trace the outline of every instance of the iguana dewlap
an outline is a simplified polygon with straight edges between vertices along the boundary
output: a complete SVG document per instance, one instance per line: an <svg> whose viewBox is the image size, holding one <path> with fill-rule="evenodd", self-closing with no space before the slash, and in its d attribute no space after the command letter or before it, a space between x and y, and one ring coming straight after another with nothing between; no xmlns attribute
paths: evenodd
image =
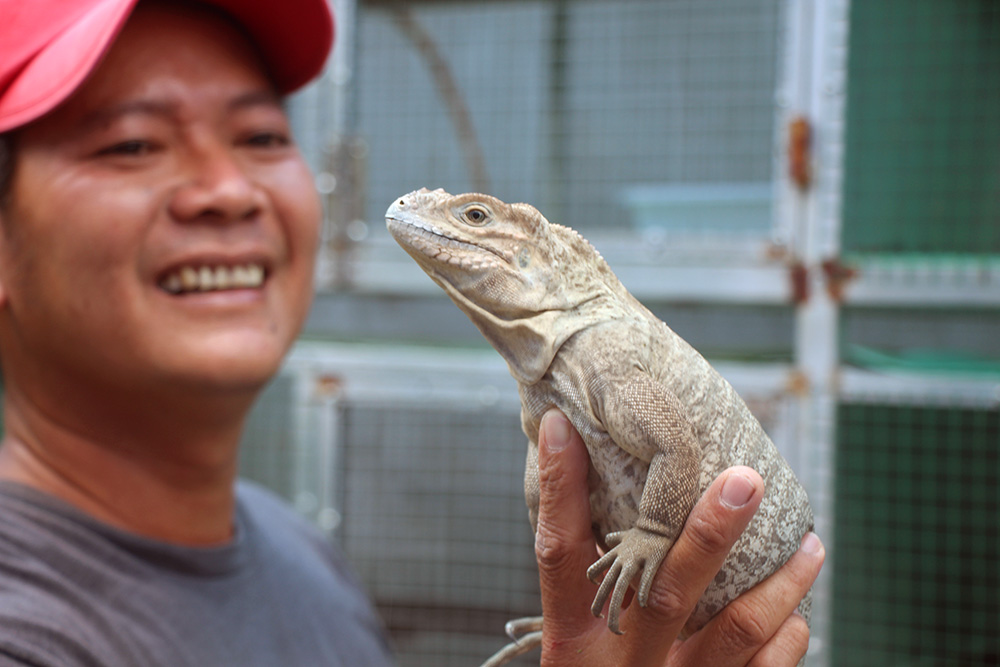
<svg viewBox="0 0 1000 667"><path fill-rule="evenodd" d="M571 228L549 223L535 208L525 204L508 204L483 194L456 195L423 189L395 200L386 213L387 226L394 238L470 318L505 359L520 388L523 428L529 440L524 488L531 522L535 528L539 499L537 447L540 418L551 406L561 409L582 436L591 457L590 497L595 536L606 552L587 572L592 580L607 570L592 609L598 615L610 596L609 627L617 633L620 607L630 582L639 576L638 599L645 606L653 575L673 543L699 496L725 468L746 464L760 473L767 487L759 509L691 616L685 632L698 630L728 602L779 568L797 549L814 522L805 491L739 396L702 356L630 295L594 248ZM800 610L808 618L808 597Z"/></svg>

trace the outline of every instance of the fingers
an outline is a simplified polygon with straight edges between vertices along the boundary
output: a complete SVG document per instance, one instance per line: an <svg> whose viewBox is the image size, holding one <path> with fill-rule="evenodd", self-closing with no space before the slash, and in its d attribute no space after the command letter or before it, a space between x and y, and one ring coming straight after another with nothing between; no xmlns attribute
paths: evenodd
<svg viewBox="0 0 1000 667"><path fill-rule="evenodd" d="M587 481L589 460L582 440L563 415L554 410L543 417L539 438L539 476L540 494L536 546L545 618L542 665L663 665L673 644L670 665L795 665L809 643L806 623L792 612L817 575L823 557L821 544L811 539L778 572L730 604L710 624L684 642L673 643L700 597L721 567L728 554L758 508L764 493L764 481L751 468L735 467L722 473L699 500L655 577L646 609L633 604L621 616L623 635L615 635L589 613L594 589L583 584L588 567L595 560L596 549L591 530Z"/></svg>
<svg viewBox="0 0 1000 667"><path fill-rule="evenodd" d="M535 548L539 569L546 638L577 637L593 626L595 620L589 613L593 589L586 585L586 570L596 556L596 548L591 528L589 496L587 485L589 459L583 442L564 416L553 409L543 417L539 435L539 474L540 496Z"/></svg>
<svg viewBox="0 0 1000 667"><path fill-rule="evenodd" d="M818 575L825 557L825 550L818 537L811 533L804 537L800 548L785 565L771 576L733 601L701 630L686 641L676 652L677 664L690 665L712 664L721 667L752 665L796 665L808 646L809 631L806 622L794 612Z"/></svg>
<svg viewBox="0 0 1000 667"><path fill-rule="evenodd" d="M624 634L617 647L620 664L639 665L663 665L673 640L679 634L696 603L720 569L733 545L749 523L763 497L764 484L759 474L747 467L736 467L724 471L705 492L692 511L682 531L661 565L650 590L647 607L631 606L623 616L622 623Z"/></svg>
<svg viewBox="0 0 1000 667"><path fill-rule="evenodd" d="M755 654L747 667L769 667L796 666L807 653L809 642L809 628L804 618L796 613L788 617L775 634L762 649Z"/></svg>

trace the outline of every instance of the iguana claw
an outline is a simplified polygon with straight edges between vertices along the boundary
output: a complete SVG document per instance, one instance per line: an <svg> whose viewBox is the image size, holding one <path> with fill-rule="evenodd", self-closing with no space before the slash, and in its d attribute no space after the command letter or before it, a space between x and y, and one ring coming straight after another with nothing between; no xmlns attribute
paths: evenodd
<svg viewBox="0 0 1000 667"><path fill-rule="evenodd" d="M587 577L596 583L601 571L607 571L592 604L591 610L595 617L599 617L610 594L611 599L608 614L608 626L611 631L620 634L619 619L625 595L633 579L642 571L638 592L638 603L645 608L654 576L661 562L672 544L672 540L662 535L638 528L609 534L606 538L607 545L614 547L588 568Z"/></svg>

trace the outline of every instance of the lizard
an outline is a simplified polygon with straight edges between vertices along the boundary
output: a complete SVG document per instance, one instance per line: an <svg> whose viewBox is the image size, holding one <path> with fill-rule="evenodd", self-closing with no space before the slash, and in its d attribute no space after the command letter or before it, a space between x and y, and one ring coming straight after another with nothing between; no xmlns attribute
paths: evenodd
<svg viewBox="0 0 1000 667"><path fill-rule="evenodd" d="M741 398L705 358L630 294L597 250L574 229L549 222L529 204L510 204L479 192L456 195L424 188L396 199L384 214L389 233L470 319L505 360L519 388L522 427L528 439L524 486L530 524L536 530L539 499L538 434L542 415L554 406L563 412L582 437L590 456L589 487L593 531L602 553L586 574L595 584L604 572L591 609L599 617L607 603L608 629L618 633L621 608L627 590L636 578L638 604L646 606L655 572L681 530L696 501L720 472L733 465L748 465L762 475L766 488L760 507L688 619L681 636L693 634L730 601L775 571L795 552L815 521L805 490ZM541 619L532 617L507 624L513 642L484 664L497 666L541 643ZM811 608L811 590L798 608L807 621Z"/></svg>

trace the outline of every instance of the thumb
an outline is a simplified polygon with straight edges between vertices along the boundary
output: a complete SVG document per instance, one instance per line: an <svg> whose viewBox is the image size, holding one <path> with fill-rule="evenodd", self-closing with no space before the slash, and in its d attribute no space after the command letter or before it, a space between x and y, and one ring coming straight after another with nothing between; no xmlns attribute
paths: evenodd
<svg viewBox="0 0 1000 667"><path fill-rule="evenodd" d="M550 410L542 419L539 435L539 487L540 495L535 547L538 564L547 636L575 636L594 620L588 610L595 590L586 583L586 568L598 557L592 532L588 486L589 458L582 440L565 416L557 410Z"/></svg>

